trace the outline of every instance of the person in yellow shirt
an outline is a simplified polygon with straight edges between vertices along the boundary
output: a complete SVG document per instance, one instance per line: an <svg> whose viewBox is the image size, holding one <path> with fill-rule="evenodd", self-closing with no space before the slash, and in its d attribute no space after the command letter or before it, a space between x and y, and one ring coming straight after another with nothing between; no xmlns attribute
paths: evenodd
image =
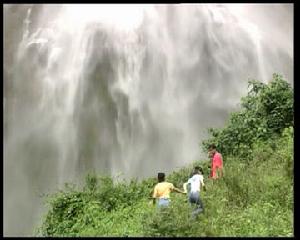
<svg viewBox="0 0 300 240"><path fill-rule="evenodd" d="M184 192L177 188L171 183L165 181L165 174L163 173L158 173L158 182L155 186L154 188L152 198L153 196L153 203L157 202L157 206L159 207L164 206L168 206L170 202L170 194L172 191L185 194L184 193Z"/></svg>

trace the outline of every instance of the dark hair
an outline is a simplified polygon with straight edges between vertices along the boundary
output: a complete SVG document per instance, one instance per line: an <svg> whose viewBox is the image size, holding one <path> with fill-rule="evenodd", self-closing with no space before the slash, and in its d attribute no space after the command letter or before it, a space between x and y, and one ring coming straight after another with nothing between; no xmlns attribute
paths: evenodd
<svg viewBox="0 0 300 240"><path fill-rule="evenodd" d="M202 167L198 166L195 166L194 169L194 174L200 173L203 174L203 170Z"/></svg>
<svg viewBox="0 0 300 240"><path fill-rule="evenodd" d="M214 144L210 144L208 149L211 150L212 149L216 149L216 145Z"/></svg>
<svg viewBox="0 0 300 240"><path fill-rule="evenodd" d="M163 182L165 179L165 173L159 172L158 175L158 182Z"/></svg>
<svg viewBox="0 0 300 240"><path fill-rule="evenodd" d="M201 167L199 166L195 166L194 169L200 171Z"/></svg>

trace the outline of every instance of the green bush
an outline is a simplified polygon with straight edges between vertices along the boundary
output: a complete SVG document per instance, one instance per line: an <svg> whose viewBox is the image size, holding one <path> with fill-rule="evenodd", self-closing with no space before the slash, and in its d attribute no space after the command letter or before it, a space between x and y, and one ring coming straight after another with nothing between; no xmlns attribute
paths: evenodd
<svg viewBox="0 0 300 240"><path fill-rule="evenodd" d="M45 217L43 224L40 230L43 236L61 236L78 235L83 228L90 234L94 233L91 229L97 225L95 221L99 217L104 214L117 211L120 209L125 209L134 205L146 197L148 197L154 185L152 179L138 183L138 181L133 179L127 183L127 182L114 183L112 178L107 176L101 176L99 177L93 174L88 174L86 178L86 183L82 191L75 189L75 186L67 185L65 190L54 194L48 197L47 202L50 207L50 209Z"/></svg>
<svg viewBox="0 0 300 240"><path fill-rule="evenodd" d="M232 113L227 124L223 129L211 128L208 131L212 138L207 139L202 142L202 148L206 153L208 145L212 143L216 144L219 151L226 157L231 155L238 156L242 160L248 160L251 155L254 143L259 140L267 140L281 133L285 128L293 126L293 91L290 85L285 81L281 75L273 74L273 78L271 82L266 84L253 80L249 81L249 87L250 89L247 96L241 99L241 107L240 111Z"/></svg>

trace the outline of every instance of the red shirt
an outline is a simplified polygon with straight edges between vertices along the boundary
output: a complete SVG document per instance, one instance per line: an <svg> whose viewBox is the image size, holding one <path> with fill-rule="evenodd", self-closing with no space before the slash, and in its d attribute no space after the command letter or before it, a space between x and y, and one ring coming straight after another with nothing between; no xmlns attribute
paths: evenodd
<svg viewBox="0 0 300 240"><path fill-rule="evenodd" d="M213 168L217 166L220 167L224 166L223 165L222 155L218 152L216 152L213 157L212 162L212 164Z"/></svg>

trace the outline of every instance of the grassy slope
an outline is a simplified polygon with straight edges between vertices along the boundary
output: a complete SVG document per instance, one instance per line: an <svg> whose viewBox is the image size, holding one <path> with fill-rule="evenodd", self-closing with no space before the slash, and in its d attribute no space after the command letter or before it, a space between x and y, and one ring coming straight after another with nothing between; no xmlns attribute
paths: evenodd
<svg viewBox="0 0 300 240"><path fill-rule="evenodd" d="M195 221L191 221L190 216L191 209L187 202L185 195L172 193L172 206L164 212L158 212L149 199L150 193L155 183L155 179L149 178L141 183L133 180L129 183L114 184L109 177L98 179L99 183L93 182L93 178L88 179L86 188L82 190L71 188L57 193L49 198L50 208L39 231L39 235L48 236L293 236L293 140L292 134L285 131L282 137L274 144L260 143L254 148L253 160L247 163L235 158L224 159L224 166L225 174L224 178L213 182L206 178L207 191L201 194L205 205L205 212ZM191 165L174 172L167 177L168 181L172 182L178 187L182 188L182 183L186 181L193 166ZM209 174L208 162L200 163L205 169L205 178ZM193 165L200 164L196 161Z"/></svg>

